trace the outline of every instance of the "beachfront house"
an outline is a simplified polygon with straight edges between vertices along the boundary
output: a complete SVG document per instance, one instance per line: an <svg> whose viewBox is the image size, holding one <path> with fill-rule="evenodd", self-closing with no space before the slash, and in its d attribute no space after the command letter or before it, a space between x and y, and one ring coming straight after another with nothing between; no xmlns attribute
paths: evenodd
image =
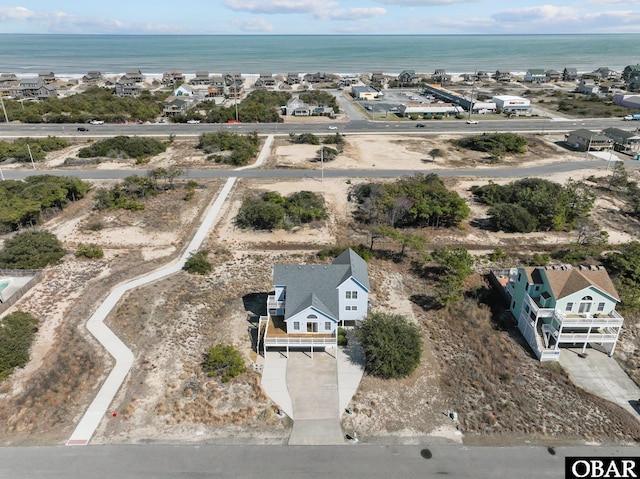
<svg viewBox="0 0 640 479"><path fill-rule="evenodd" d="M335 75L324 72L318 72L314 73L311 73L304 76L304 80L309 83L313 84L320 83L331 83L335 82L337 77Z"/></svg>
<svg viewBox="0 0 640 479"><path fill-rule="evenodd" d="M530 83L543 83L547 82L547 77L546 73L544 69L529 69L525 74L524 81Z"/></svg>
<svg viewBox="0 0 640 479"><path fill-rule="evenodd" d="M546 80L548 82L555 82L559 81L562 77L562 74L556 70L550 69L545 72Z"/></svg>
<svg viewBox="0 0 640 479"><path fill-rule="evenodd" d="M443 69L436 69L431 77L431 81L435 83L444 84L450 81L451 81L451 75L447 74L445 70Z"/></svg>
<svg viewBox="0 0 640 479"><path fill-rule="evenodd" d="M262 72L264 73L260 73L259 77L255 82L254 86L257 87L274 87L278 84L276 80L271 73L266 73Z"/></svg>
<svg viewBox="0 0 640 479"><path fill-rule="evenodd" d="M398 75L397 80L398 84L401 86L404 84L411 84L416 83L417 79L416 72L413 70L404 70Z"/></svg>
<svg viewBox="0 0 640 479"><path fill-rule="evenodd" d="M349 247L330 264L313 264L309 265L275 264L273 272L274 292L267 297L267 315L260 317L258 351L261 343L265 353L270 348L284 348L288 352L293 347L313 350L315 348L335 348L337 344L337 326L353 325L364 319L368 311L370 286L366 262Z"/></svg>
<svg viewBox="0 0 640 479"><path fill-rule="evenodd" d="M577 80L578 76L577 69L575 68L570 67L568 68L564 68L562 76L563 81L573 81Z"/></svg>
<svg viewBox="0 0 640 479"><path fill-rule="evenodd" d="M15 85L15 84L19 83L19 78L13 73L1 73L0 76L0 87L6 87Z"/></svg>
<svg viewBox="0 0 640 479"><path fill-rule="evenodd" d="M604 349L611 356L614 352L623 322L623 317L614 309L620 300L619 296L606 270L600 266L582 266L575 268L570 265L540 267L520 267L493 271L491 275L493 282L499 285L509 302L509 310L518 323L518 327L539 360L544 361L558 361L562 346L581 348L583 354L589 345Z"/></svg>
<svg viewBox="0 0 640 479"><path fill-rule="evenodd" d="M286 77L284 81L285 84L290 86L295 85L300 83L300 78L298 73L290 72L288 72Z"/></svg>
<svg viewBox="0 0 640 479"><path fill-rule="evenodd" d="M87 74L82 77L82 81L85 83L90 84L95 84L103 80L103 76L101 72L97 71L89 71Z"/></svg>
<svg viewBox="0 0 640 479"><path fill-rule="evenodd" d="M171 71L163 73L162 84L166 86L172 86L178 83L185 83L185 76L182 72L173 70L175 71Z"/></svg>
<svg viewBox="0 0 640 479"><path fill-rule="evenodd" d="M40 79L45 85L49 85L54 83L56 82L56 78L54 72L48 71L42 71L44 72L39 72L38 75Z"/></svg>
<svg viewBox="0 0 640 479"><path fill-rule="evenodd" d="M188 82L192 85L208 85L210 81L209 71L196 71L195 73L195 77Z"/></svg>
<svg viewBox="0 0 640 479"><path fill-rule="evenodd" d="M513 78L511 73L509 71L505 70L496 70L496 71L493 76L494 80L498 81L499 82L511 82Z"/></svg>
<svg viewBox="0 0 640 479"><path fill-rule="evenodd" d="M386 81L386 77L382 71L373 71L371 75L371 83L374 84L379 85L383 85Z"/></svg>
<svg viewBox="0 0 640 479"><path fill-rule="evenodd" d="M125 77L130 80L134 81L136 83L140 83L144 82L145 78L140 69L131 69L127 70L124 76Z"/></svg>
<svg viewBox="0 0 640 479"><path fill-rule="evenodd" d="M579 129L570 132L565 135L565 143L566 143L573 148L580 151L602 151L612 149L614 141L606 135L598 133L585 129Z"/></svg>

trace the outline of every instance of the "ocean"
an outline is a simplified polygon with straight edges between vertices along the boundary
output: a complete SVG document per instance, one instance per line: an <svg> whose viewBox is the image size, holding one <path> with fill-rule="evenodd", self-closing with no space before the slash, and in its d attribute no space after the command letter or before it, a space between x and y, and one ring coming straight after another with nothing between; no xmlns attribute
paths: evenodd
<svg viewBox="0 0 640 479"><path fill-rule="evenodd" d="M556 35L243 35L236 36L140 35L60 35L0 34L0 71L24 76L42 71L52 71L59 76L76 76L94 70L109 74L122 73L131 68L141 69L144 74L156 74L175 69L187 74L203 69L212 73L239 72L247 74L295 72L306 73L319 71L337 73L357 73L378 70L391 74L407 69L422 73L431 73L437 68L443 68L450 73L462 73L483 70L492 72L498 69L520 72L533 68L562 70L566 67L574 67L580 72L592 71L599 67L607 67L620 72L626 65L640 63L640 34Z"/></svg>

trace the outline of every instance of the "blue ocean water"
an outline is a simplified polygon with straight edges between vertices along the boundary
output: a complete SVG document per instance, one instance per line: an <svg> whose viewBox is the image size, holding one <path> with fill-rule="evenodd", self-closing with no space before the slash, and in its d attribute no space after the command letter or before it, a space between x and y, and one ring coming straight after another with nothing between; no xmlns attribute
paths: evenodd
<svg viewBox="0 0 640 479"><path fill-rule="evenodd" d="M0 72L27 74L49 69L57 74L83 74L93 69L107 73L120 73L132 68L139 68L145 73L159 73L175 69L188 73L203 70L219 73L233 71L245 73L275 72L316 72L353 73L380 70L386 73L398 73L406 68L422 73L429 73L440 67L454 73L502 69L521 73L530 68L561 69L572 66L580 71L591 71L599 67L607 67L620 71L627 65L640 63L640 34L558 35L273 35L206 36L64 35L0 34Z"/></svg>

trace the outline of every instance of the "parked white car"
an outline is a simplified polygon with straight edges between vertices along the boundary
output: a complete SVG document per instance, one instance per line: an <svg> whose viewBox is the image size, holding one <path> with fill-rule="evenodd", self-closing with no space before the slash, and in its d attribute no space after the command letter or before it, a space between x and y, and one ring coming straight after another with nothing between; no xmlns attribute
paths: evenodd
<svg viewBox="0 0 640 479"><path fill-rule="evenodd" d="M339 128L336 126L332 126L334 125L330 126L329 125L328 130L336 130Z"/></svg>
<svg viewBox="0 0 640 479"><path fill-rule="evenodd" d="M90 123L92 125L103 125L104 123L104 121L98 120L91 120Z"/></svg>
<svg viewBox="0 0 640 479"><path fill-rule="evenodd" d="M199 124L200 122L200 120L199 120L191 119L193 120L189 120L188 119L187 124Z"/></svg>

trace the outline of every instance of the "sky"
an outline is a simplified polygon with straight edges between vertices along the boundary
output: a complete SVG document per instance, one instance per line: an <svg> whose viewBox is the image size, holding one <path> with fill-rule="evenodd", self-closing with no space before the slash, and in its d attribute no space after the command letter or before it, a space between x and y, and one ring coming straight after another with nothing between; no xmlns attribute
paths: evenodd
<svg viewBox="0 0 640 479"><path fill-rule="evenodd" d="M0 33L150 34L515 34L640 33L640 0L559 0L543 2L528 0L233 0L177 0L172 2L160 0L0 0Z"/></svg>

